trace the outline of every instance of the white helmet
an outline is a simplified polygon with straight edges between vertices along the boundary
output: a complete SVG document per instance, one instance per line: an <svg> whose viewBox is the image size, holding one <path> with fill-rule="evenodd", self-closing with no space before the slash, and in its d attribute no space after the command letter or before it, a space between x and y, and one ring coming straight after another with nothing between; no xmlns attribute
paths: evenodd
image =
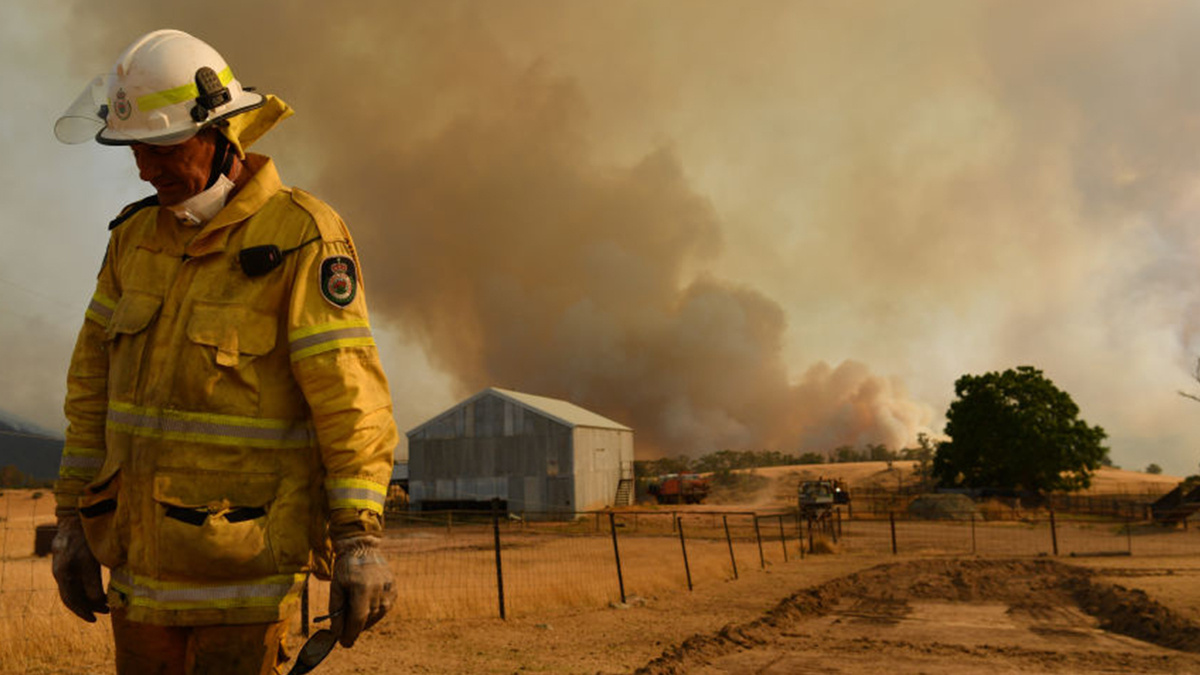
<svg viewBox="0 0 1200 675"><path fill-rule="evenodd" d="M123 52L108 75L95 78L55 124L55 134L63 143L80 143L92 138L105 145L126 145L138 142L159 145L173 145L187 140L203 129L224 119L262 106L264 96L244 89L220 54L204 42L182 31L166 29L152 32L138 39Z"/></svg>

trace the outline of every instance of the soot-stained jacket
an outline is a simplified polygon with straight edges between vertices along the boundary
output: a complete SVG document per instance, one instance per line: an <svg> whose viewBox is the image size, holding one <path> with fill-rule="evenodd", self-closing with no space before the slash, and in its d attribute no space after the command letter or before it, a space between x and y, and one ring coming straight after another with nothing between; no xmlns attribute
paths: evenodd
<svg viewBox="0 0 1200 675"><path fill-rule="evenodd" d="M371 333L358 259L346 227L330 207L302 190L284 187L270 158L247 155L252 178L212 220L201 226L182 225L168 210L154 205L128 210L113 229L107 254L70 363L66 409L69 425L56 493L59 510L79 509L90 546L99 561L111 569L109 604L126 608L129 620L172 625L266 622L283 618L297 598L306 572L328 568L329 539L379 530L397 436L388 388Z"/></svg>

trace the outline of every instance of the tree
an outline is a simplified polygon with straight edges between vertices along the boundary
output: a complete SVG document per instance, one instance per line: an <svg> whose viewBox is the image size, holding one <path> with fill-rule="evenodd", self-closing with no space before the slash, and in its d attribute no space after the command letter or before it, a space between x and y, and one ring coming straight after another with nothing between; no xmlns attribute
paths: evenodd
<svg viewBox="0 0 1200 675"><path fill-rule="evenodd" d="M1102 444L1107 435L1101 427L1089 425L1078 417L1079 409L1068 394L1058 389L1041 371L1030 366L1021 366L1001 373L991 372L981 375L964 375L955 384L956 399L948 408L945 432L951 439L941 443L934 458L933 474L943 485L1048 491L1081 489L1089 486L1092 473L1100 466L1108 451Z"/></svg>
<svg viewBox="0 0 1200 675"><path fill-rule="evenodd" d="M832 461L836 463L848 463L865 461L865 456L851 446L847 445L843 445L834 449Z"/></svg>
<svg viewBox="0 0 1200 675"><path fill-rule="evenodd" d="M1181 396L1195 401L1200 402L1200 395L1194 394L1180 390L1176 392ZM1198 382L1200 382L1200 358L1198 358L1192 376L1192 378Z"/></svg>
<svg viewBox="0 0 1200 675"><path fill-rule="evenodd" d="M864 454L868 457L870 461L893 461L896 457L896 453L889 450L885 444L867 444Z"/></svg>
<svg viewBox="0 0 1200 675"><path fill-rule="evenodd" d="M638 460L634 461L635 474L640 477L650 477L672 473L686 473L690 471L692 460L684 454L673 458L666 457L655 460Z"/></svg>
<svg viewBox="0 0 1200 675"><path fill-rule="evenodd" d="M16 488L28 486L32 482L30 477L21 472L15 465L7 465L0 469L0 487L11 488Z"/></svg>
<svg viewBox="0 0 1200 675"><path fill-rule="evenodd" d="M920 463L927 463L931 462L936 452L935 442L924 432L919 432L917 438L917 447L913 447L905 448L900 451L900 459L914 461Z"/></svg>
<svg viewBox="0 0 1200 675"><path fill-rule="evenodd" d="M1145 473L1150 474L1157 475L1162 474L1162 469L1159 465L1155 463L1151 463L1145 468Z"/></svg>
<svg viewBox="0 0 1200 675"><path fill-rule="evenodd" d="M932 462L937 450L936 443L924 432L919 432L917 438L917 447L901 449L900 455L902 459L915 461L914 473L923 483L930 480L932 472Z"/></svg>

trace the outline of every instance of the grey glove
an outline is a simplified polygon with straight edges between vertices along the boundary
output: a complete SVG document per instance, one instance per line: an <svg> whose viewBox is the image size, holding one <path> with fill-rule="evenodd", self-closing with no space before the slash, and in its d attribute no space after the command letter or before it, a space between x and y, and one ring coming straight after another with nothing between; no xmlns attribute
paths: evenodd
<svg viewBox="0 0 1200 675"><path fill-rule="evenodd" d="M59 515L57 533L51 543L52 559L52 571L63 603L76 615L88 622L96 622L95 613L105 614L109 612L102 582L100 566L90 549L86 540L79 514Z"/></svg>
<svg viewBox="0 0 1200 675"><path fill-rule="evenodd" d="M381 538L374 535L358 535L334 542L335 555L329 601L329 610L332 617L331 630L343 647L351 647L361 632L371 627L387 614L396 597L391 569L380 550Z"/></svg>

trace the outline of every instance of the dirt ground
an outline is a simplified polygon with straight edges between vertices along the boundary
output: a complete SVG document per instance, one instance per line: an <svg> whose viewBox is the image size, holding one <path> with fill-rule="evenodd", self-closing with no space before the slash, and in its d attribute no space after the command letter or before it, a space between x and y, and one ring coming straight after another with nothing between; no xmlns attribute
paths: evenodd
<svg viewBox="0 0 1200 675"><path fill-rule="evenodd" d="M918 557L843 550L743 571L739 579L723 581L709 577L692 592L680 589L628 599L627 604L587 609L540 608L504 621L496 618L403 619L420 613L413 597L408 612L397 612L361 638L352 650L337 648L315 673L341 674L358 673L577 673L581 674L752 673L1200 673L1200 558L1154 555L1071 557L1067 546L1061 557L1027 555L1009 560L994 550L984 557ZM790 501L798 475L782 472L755 507ZM46 571L8 561L0 592L26 576L52 590ZM109 672L111 654L96 650L96 635L80 649L64 644L59 649L86 654L98 666L86 672ZM33 515L9 521L29 522L29 540L14 541L26 532L6 528L5 543L26 553L32 545ZM882 464L858 467L863 481L892 478L891 469ZM78 673L82 662L72 656L73 667L26 669L29 673ZM1111 472L1106 480L1146 482L1142 475ZM289 644L296 650L302 638L294 634Z"/></svg>
<svg viewBox="0 0 1200 675"><path fill-rule="evenodd" d="M540 612L534 617L440 621L386 620L351 650L337 649L317 673L635 673L653 675L672 673L848 673L1200 673L1200 560L1182 556L1083 557L998 559L994 557L929 558L843 553L815 556L744 573L741 578L648 597L632 597L624 606ZM880 463L763 470L773 481L752 507L763 508L790 504L800 478L836 474L853 486L887 484L912 471L911 463ZM1102 492L1165 491L1179 479L1104 469L1095 478Z"/></svg>
<svg viewBox="0 0 1200 675"><path fill-rule="evenodd" d="M1186 558L1105 558L1074 560L907 559L900 556L815 556L744 576L738 580L658 597L631 598L626 606L543 615L536 618L459 620L447 622L384 622L351 650L337 649L317 672L336 673L706 673L1031 673L1198 673L1200 663L1200 563Z"/></svg>

